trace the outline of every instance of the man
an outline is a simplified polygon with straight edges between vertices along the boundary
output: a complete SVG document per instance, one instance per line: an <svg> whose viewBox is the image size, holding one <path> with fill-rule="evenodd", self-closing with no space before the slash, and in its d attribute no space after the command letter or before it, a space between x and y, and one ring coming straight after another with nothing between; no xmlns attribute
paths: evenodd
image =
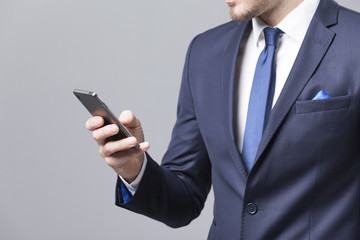
<svg viewBox="0 0 360 240"><path fill-rule="evenodd" d="M227 0L233 21L198 35L191 43L187 55L179 98L177 121L174 128L171 142L160 166L145 153L150 145L145 141L139 120L129 111L123 112L119 119L135 137L109 143L105 139L119 131L115 125L103 126L103 120L97 116L88 120L87 126L100 146L100 153L120 177L117 185L116 204L120 206L153 218L173 227L180 227L188 224L199 215L211 186L215 189L214 220L207 239L275 239L279 240L302 239L360 239L360 51L358 45L360 37L360 15L342 7L332 0ZM266 109L259 124L256 112L259 108ZM260 138L254 141L255 132L260 132ZM269 77L267 84L257 81ZM141 143L139 149L133 149L137 141ZM265 91L260 88L264 85L270 85ZM270 35L276 37L269 44ZM264 99L265 106L257 105ZM266 96L258 93L264 91Z"/></svg>

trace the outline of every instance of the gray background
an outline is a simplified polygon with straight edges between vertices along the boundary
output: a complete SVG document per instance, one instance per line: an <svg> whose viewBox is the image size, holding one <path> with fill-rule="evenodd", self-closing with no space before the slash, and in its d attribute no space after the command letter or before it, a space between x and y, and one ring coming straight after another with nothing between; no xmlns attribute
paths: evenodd
<svg viewBox="0 0 360 240"><path fill-rule="evenodd" d="M1 83L0 106L0 155L0 239L130 239L188 239L205 239L212 219L213 196L211 192L202 215L185 228L173 229L155 221L114 206L115 174L98 155L98 148L84 125L89 115L72 94L74 87L97 91L118 116L122 110L131 109L141 120L148 140L151 144L150 154L156 159L160 160L167 146L175 119L177 98L183 64L188 44L196 34L229 20L227 7L221 0L183 0L179 1L153 0L122 1L116 0L0 0L0 77ZM358 0L341 0L342 4L360 12L360 4Z"/></svg>

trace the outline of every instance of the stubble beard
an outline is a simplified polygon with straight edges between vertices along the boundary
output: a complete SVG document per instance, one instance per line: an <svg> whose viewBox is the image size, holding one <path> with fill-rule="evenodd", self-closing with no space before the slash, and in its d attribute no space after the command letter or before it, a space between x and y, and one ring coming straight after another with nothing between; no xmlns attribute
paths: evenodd
<svg viewBox="0 0 360 240"><path fill-rule="evenodd" d="M230 10L230 18L233 20L241 22L245 22L255 17L253 13L251 11L244 9L240 10L239 7L240 6L231 6L231 5L229 6Z"/></svg>
<svg viewBox="0 0 360 240"><path fill-rule="evenodd" d="M254 13L253 15L251 11L245 11L241 13L237 13L234 9L234 7L231 7L230 10L230 15L231 19L237 21L241 22L245 22L253 18L254 16L255 18Z"/></svg>
<svg viewBox="0 0 360 240"><path fill-rule="evenodd" d="M245 3L231 4L229 5L230 11L230 18L236 21L245 22L251 19L260 15L265 11L266 11L269 6L269 5L268 1L263 0L265 1L257 1L253 2L253 5L243 4Z"/></svg>

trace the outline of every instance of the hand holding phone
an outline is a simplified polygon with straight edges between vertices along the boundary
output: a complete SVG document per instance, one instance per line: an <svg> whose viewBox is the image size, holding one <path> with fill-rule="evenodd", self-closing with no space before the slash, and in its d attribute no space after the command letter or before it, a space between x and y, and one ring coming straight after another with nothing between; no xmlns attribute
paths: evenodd
<svg viewBox="0 0 360 240"><path fill-rule="evenodd" d="M75 89L74 92L75 95L92 115L102 117L104 123L100 122L99 123L95 117L89 119L86 124L86 128L93 133L94 138L98 144L100 148L99 152L109 166L126 181L130 183L136 179L142 169L145 157L145 153L150 147L149 143L144 141L144 136L140 122L133 113L129 111L125 111L120 115L124 117L124 125L118 120L96 93L89 91ZM115 135L112 129L103 124L116 124L120 132ZM130 138L132 136L125 126L132 128L132 132L137 138ZM122 141L112 141L124 138L129 138ZM140 145L137 141L141 141Z"/></svg>
<svg viewBox="0 0 360 240"><path fill-rule="evenodd" d="M114 141L133 136L130 133L120 121L115 116L106 105L95 92L85 90L75 89L73 92L74 94L84 106L91 114L93 116L101 116L104 120L104 125L112 124L116 124L119 128L119 132L115 135L106 139L109 141ZM134 148L139 148L138 142Z"/></svg>

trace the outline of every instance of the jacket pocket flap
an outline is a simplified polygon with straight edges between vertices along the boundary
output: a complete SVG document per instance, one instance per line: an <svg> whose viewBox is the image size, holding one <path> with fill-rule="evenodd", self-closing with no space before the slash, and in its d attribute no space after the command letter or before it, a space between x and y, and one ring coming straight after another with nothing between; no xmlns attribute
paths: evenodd
<svg viewBox="0 0 360 240"><path fill-rule="evenodd" d="M334 110L344 108L348 108L350 105L351 99L351 95L346 96L332 97L332 98L317 100L311 100L297 101L295 107L295 112L298 113L305 113L316 112Z"/></svg>

